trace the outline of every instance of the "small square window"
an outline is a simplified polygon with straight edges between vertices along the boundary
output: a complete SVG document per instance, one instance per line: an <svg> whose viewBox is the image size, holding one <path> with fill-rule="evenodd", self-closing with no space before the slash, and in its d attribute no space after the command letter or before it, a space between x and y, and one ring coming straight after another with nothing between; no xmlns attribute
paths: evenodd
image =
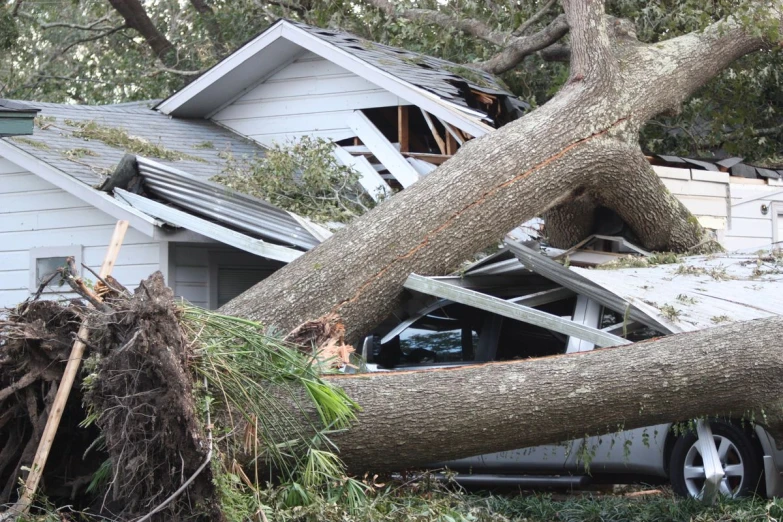
<svg viewBox="0 0 783 522"><path fill-rule="evenodd" d="M73 257L75 267L79 270L82 260L82 248L79 244L60 247L50 247L34 248L30 250L30 269L29 288L30 292L36 292L41 284L60 268L65 267L69 257ZM61 277L55 277L47 286L43 291L46 293L69 293L71 288L63 284Z"/></svg>
<svg viewBox="0 0 783 522"><path fill-rule="evenodd" d="M58 269L66 266L68 257L64 256L52 257L37 258L35 268L36 286L40 286L43 282L51 277ZM46 288L53 289L62 285L63 281L59 277L55 277Z"/></svg>

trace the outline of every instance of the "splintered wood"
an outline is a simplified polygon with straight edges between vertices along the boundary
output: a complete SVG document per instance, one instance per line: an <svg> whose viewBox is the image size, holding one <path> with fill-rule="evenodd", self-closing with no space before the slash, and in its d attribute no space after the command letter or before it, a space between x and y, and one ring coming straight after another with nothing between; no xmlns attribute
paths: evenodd
<svg viewBox="0 0 783 522"><path fill-rule="evenodd" d="M338 314L331 313L314 320L305 322L296 328L285 337L286 341L308 349L312 348L316 358L322 363L337 367L344 365L352 366L350 362L350 354L356 350L344 341L345 329Z"/></svg>

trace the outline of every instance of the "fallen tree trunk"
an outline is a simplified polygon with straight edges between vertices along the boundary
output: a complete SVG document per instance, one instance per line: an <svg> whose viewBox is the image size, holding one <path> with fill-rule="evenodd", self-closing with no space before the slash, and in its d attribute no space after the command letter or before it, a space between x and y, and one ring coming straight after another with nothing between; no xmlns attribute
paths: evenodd
<svg viewBox="0 0 783 522"><path fill-rule="evenodd" d="M548 443L708 415L721 415L764 423L778 440L783 440L783 341L780 336L783 318L777 317L577 354L429 371L330 376L327 380L347 393L338 401L359 403L361 410L348 429L327 433L351 473L405 470L440 461ZM184 515L196 509L213 519L221 517L210 469L196 468L211 455L203 430L217 429L216 467L234 469L234 457L262 481L272 475L255 467L254 457L269 458L265 448L294 441L291 452L309 447L294 442L314 439L314 431L334 424L313 406L312 389L291 384L297 381L270 374L260 384L268 414L263 417L264 431L276 435L258 448L258 423L262 418L249 404L228 400L223 385L215 386L213 426L202 419L204 401L193 396L202 387L194 381L212 372L216 383L235 383L243 366L234 367L209 355L198 339L207 326L188 318L192 338L182 328L183 314L158 274L143 282L133 296L123 295L110 302L113 313L86 310L98 352L83 399L95 416L111 463L111 482L104 485L110 507L138 517L165 499L190 475L196 481L155 519ZM24 322L5 330L7 345L0 369L6 385L15 382L15 368L36 369L27 358L41 354L32 343L50 337L44 322L32 335L26 335ZM234 351L256 360L283 348L256 352L251 344L231 340L241 334L233 326L215 354ZM74 410L61 429L73 434L88 412ZM17 431L10 422L0 427L0 440L13 441ZM95 461L70 471L90 476L98 467ZM257 400L258 396L235 387L234 399ZM22 391L8 393L4 406L18 404ZM46 483L46 495L64 487L53 479ZM32 454L6 461L26 466ZM249 331L258 332L256 325L248 324ZM53 367L52 381L60 377ZM219 338L206 336L210 344ZM58 433L57 445L65 442ZM60 305L45 305L55 311Z"/></svg>
<svg viewBox="0 0 783 522"><path fill-rule="evenodd" d="M466 143L454 157L426 177L358 219L320 245L222 307L225 313L250 318L288 332L303 322L337 312L346 326L347 342L354 342L395 310L408 274L440 275L448 272L474 253L494 243L525 220L552 211L551 243L569 246L590 230L565 225L562 218L588 220L597 205L613 209L650 250L688 250L701 242L701 226L664 186L644 157L638 143L639 129L654 115L678 108L689 96L741 56L765 47L764 39L735 19L723 20L701 31L653 44L643 44L630 38L609 40L602 2L563 1L571 37L571 72L569 80L553 99L524 117L492 133ZM772 10L767 14L770 22L780 23L780 13Z"/></svg>
<svg viewBox="0 0 783 522"><path fill-rule="evenodd" d="M395 372L331 378L362 406L356 423L349 431L332 436L348 469L354 472L398 470L435 462L562 441L617 431L716 414L764 423L777 440L783 440L783 317L741 323L617 347L570 355L419 372Z"/></svg>

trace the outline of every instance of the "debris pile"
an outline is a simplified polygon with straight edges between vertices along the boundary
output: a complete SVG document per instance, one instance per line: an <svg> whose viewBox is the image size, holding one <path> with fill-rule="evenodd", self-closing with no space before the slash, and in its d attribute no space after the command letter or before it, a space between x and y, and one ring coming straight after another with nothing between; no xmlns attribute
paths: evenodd
<svg viewBox="0 0 783 522"><path fill-rule="evenodd" d="M224 520L227 494L235 503L238 495L259 497L257 488L270 480L293 486L335 488L334 496L354 494L359 484L343 477L343 467L327 437L330 430L346 428L355 417L356 405L342 390L321 379L321 373L331 371L335 362L323 358L348 356L349 347L340 341L342 328L337 318L298 331L316 345L309 348L265 334L259 324L177 303L159 271L143 281L132 294L111 278L103 278L94 290L81 284L70 267L59 272L91 306L79 300L59 303L32 298L7 314L0 324L0 505L19 501L72 346L87 326L87 350L44 470L39 497L55 505L70 504L77 509L118 520ZM328 350L316 349L323 340Z"/></svg>

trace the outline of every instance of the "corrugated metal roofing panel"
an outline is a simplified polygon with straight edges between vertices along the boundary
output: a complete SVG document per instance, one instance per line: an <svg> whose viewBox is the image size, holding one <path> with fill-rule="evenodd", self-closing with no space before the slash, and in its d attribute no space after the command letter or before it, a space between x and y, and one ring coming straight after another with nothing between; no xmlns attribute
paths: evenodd
<svg viewBox="0 0 783 522"><path fill-rule="evenodd" d="M262 200L240 193L216 183L201 179L173 167L162 164L148 158L136 157L139 174L142 176L145 189L151 194L192 213L204 216L223 224L281 244L290 245L307 250L321 242L309 232L289 213Z"/></svg>
<svg viewBox="0 0 783 522"><path fill-rule="evenodd" d="M567 268L553 260L513 240L506 239L505 244L528 269L579 294L584 295L619 313L628 314L629 319L642 323L664 333L673 333L669 328L638 306L595 283L572 269Z"/></svg>
<svg viewBox="0 0 783 522"><path fill-rule="evenodd" d="M681 263L660 265L642 268L631 268L612 270L593 270L573 268L576 273L638 307L669 327L673 331L691 331L711 327L724 322L750 320L783 314L783 260L767 255L732 253L684 258Z"/></svg>

